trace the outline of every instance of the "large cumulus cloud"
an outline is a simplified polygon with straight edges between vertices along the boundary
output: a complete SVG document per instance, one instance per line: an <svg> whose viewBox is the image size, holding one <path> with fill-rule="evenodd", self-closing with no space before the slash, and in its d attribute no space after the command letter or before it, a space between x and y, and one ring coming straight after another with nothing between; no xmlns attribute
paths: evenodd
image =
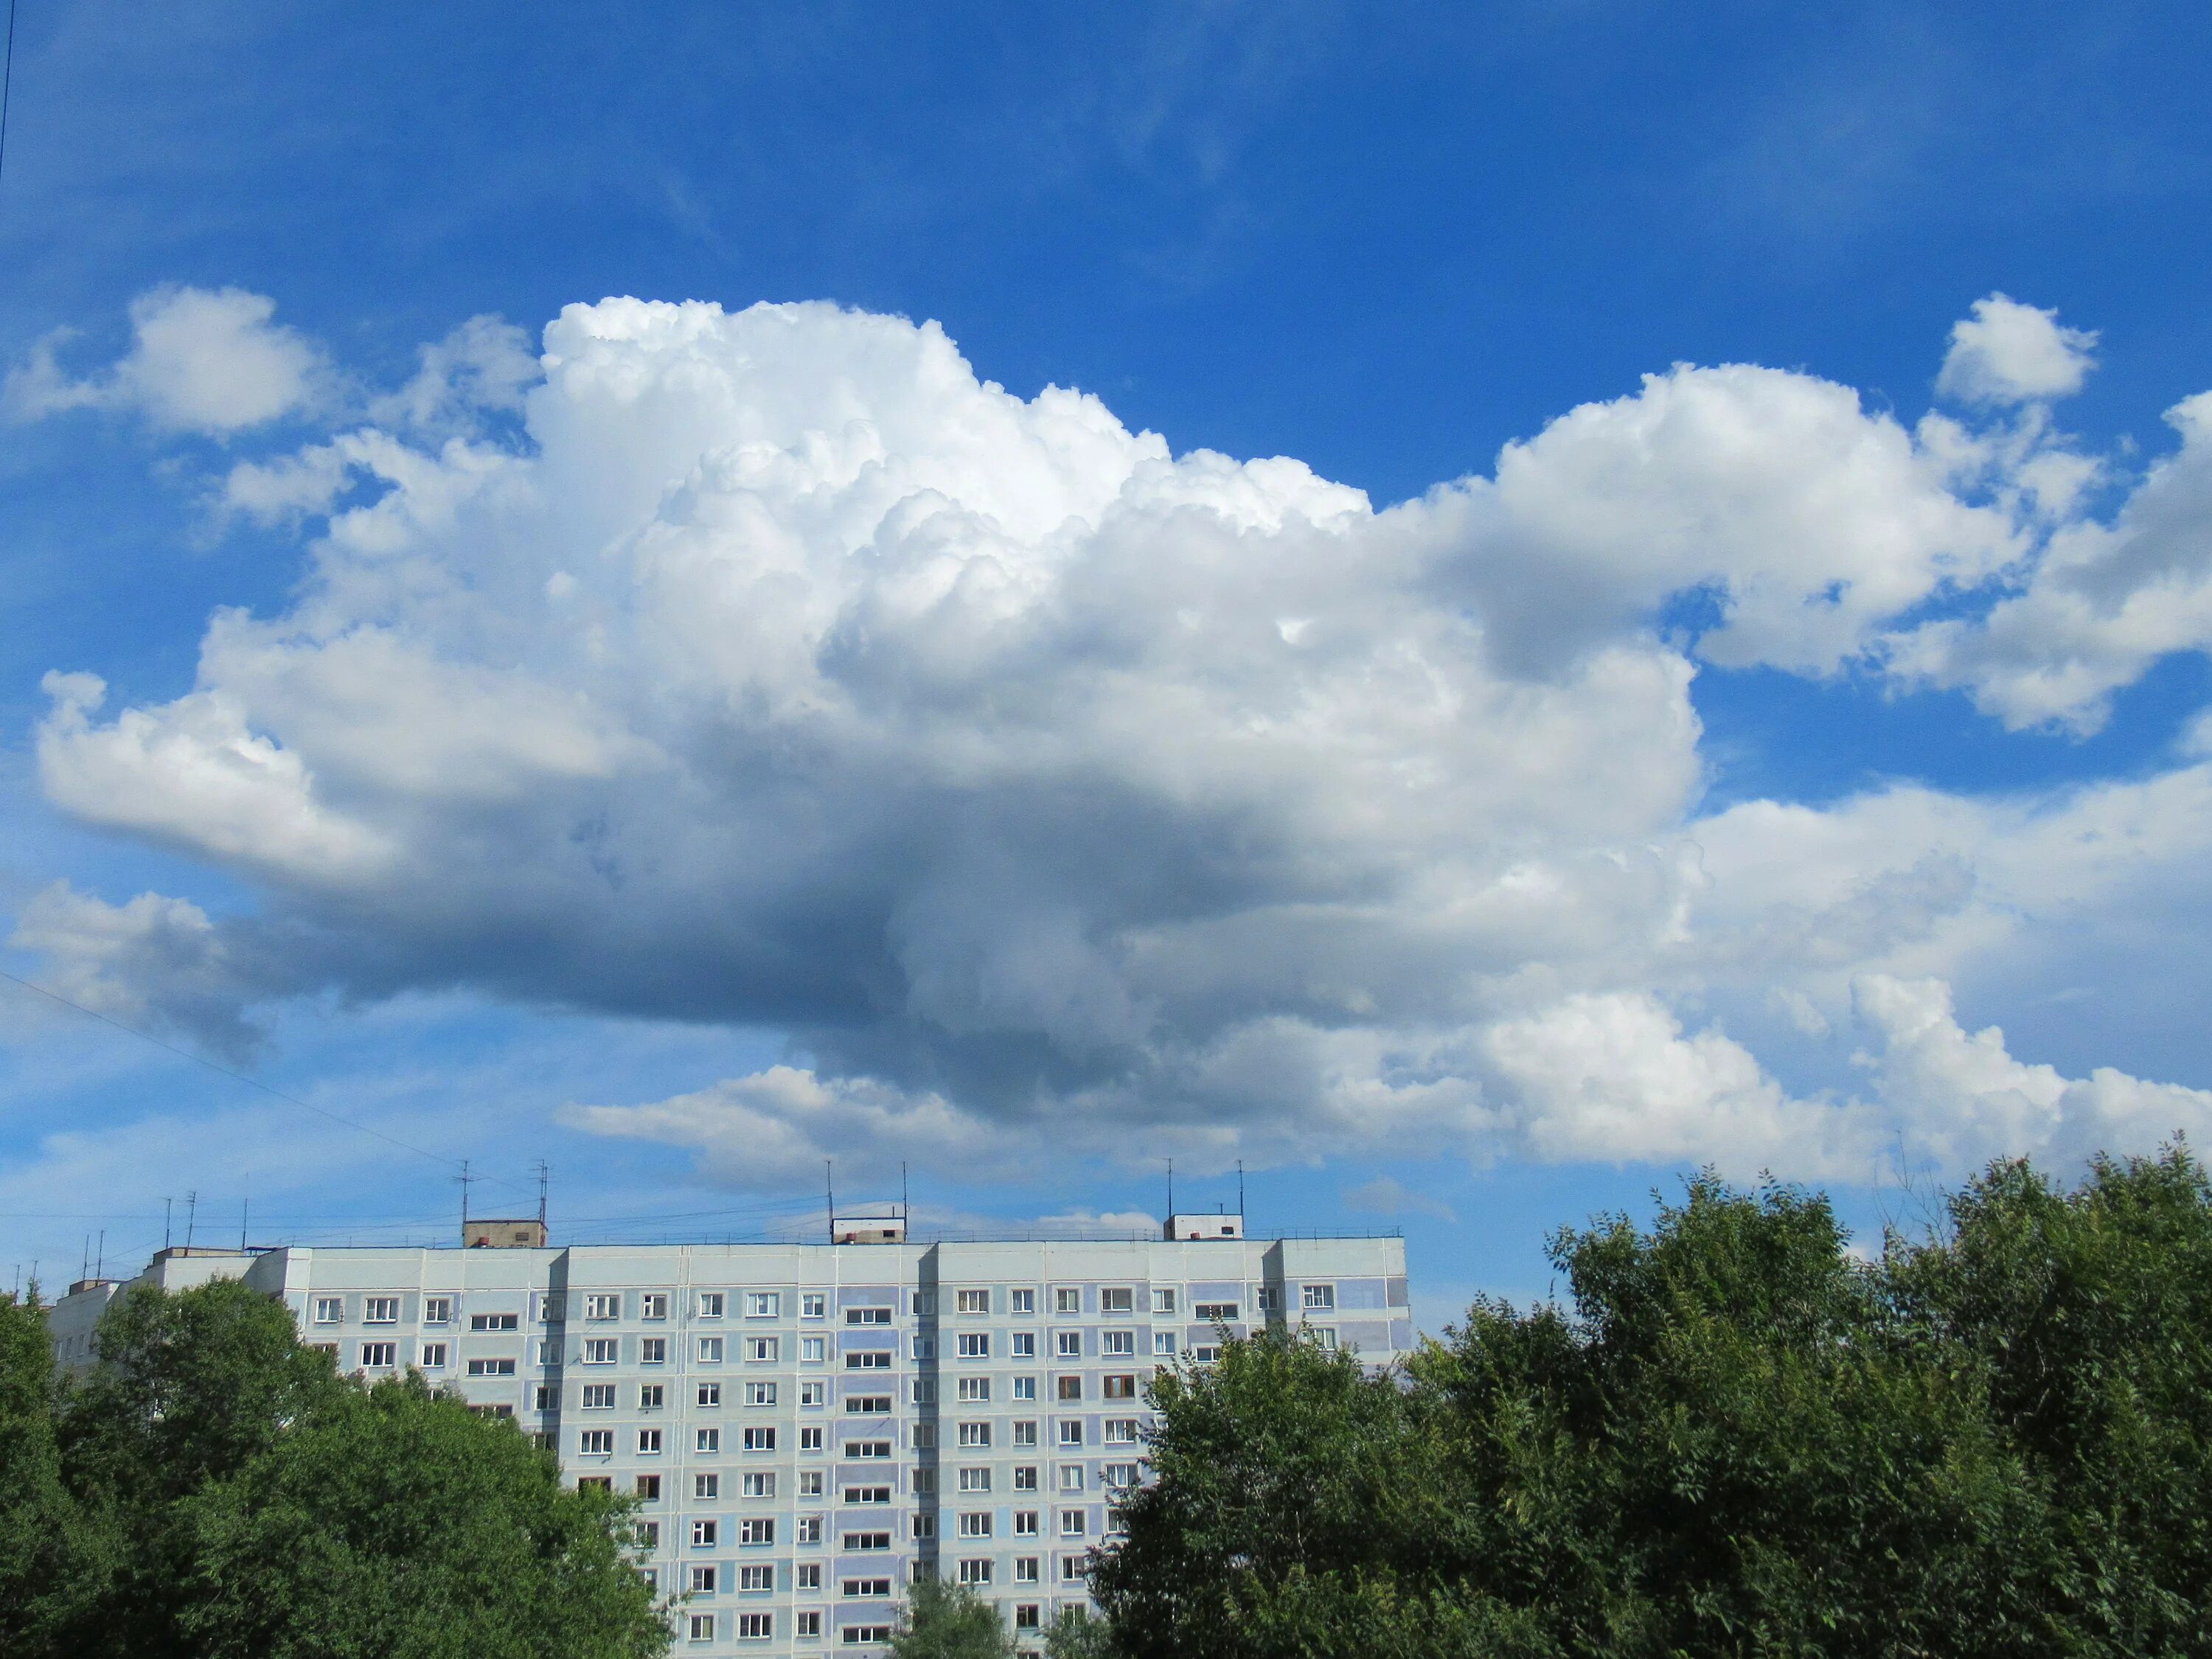
<svg viewBox="0 0 2212 1659"><path fill-rule="evenodd" d="M1820 811L1759 803L1702 820L1697 663L1962 681L2007 711L2021 672L2006 617L2086 559L2119 586L2194 556L2113 550L2193 510L2166 463L2110 523L2081 516L2089 462L2057 435L2044 407L2089 338L1985 307L1953 354L1984 415L1904 426L1829 381L1752 367L1674 368L1626 398L1576 410L1474 476L1385 510L1292 460L1182 454L1069 390L1023 399L979 379L938 327L816 305L720 307L611 300L562 313L529 380L510 332L481 319L426 356L418 381L301 452L239 462L224 484L228 511L313 526L301 597L282 616L216 615L191 690L168 703L110 711L91 673L56 673L38 754L49 798L79 817L155 839L252 878L261 902L214 921L57 890L22 937L118 988L189 959L190 996L112 989L235 1043L237 1006L332 987L358 996L450 985L542 1003L787 1028L793 1064L661 1103L580 1105L586 1127L692 1145L725 1179L782 1181L829 1145L989 1170L1038 1148L1282 1158L1388 1140L1492 1157L1706 1158L1850 1176L1905 1133L1947 1159L2002 1148L1981 1088L1929 1033L1953 1017L1942 975L2001 943L2035 880L2114 884L2063 844L2023 878L2052 821L2120 811L2110 789L2041 802L1985 802L1901 790ZM1783 995L1803 1027L1863 1027L1875 1054L1852 1087L1795 1093L1705 1013L1754 992ZM2045 1141L2126 1090L2036 1075L2031 1087ZM2132 870L2164 867L2202 769L2172 772ZM2039 717L2091 721L2110 674L2038 702ZM2142 1085L2140 1123L2203 1115L2203 1097ZM1694 641L1661 630L1668 606L1694 593L1711 622Z"/></svg>

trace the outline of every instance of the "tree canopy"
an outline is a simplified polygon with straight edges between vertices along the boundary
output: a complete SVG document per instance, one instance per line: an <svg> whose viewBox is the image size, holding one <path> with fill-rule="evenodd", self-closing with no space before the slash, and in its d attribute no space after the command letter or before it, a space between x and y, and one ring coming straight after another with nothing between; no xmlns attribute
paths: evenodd
<svg viewBox="0 0 2212 1659"><path fill-rule="evenodd" d="M624 1509L606 1494L564 1489L556 1463L508 1421L480 1417L412 1376L366 1384L335 1375L329 1357L301 1344L283 1305L232 1281L169 1295L144 1287L119 1300L101 1322L91 1375L77 1388L56 1387L38 1310L0 1300L0 1639L10 1659L658 1659L670 1635L650 1586L623 1557Z"/></svg>
<svg viewBox="0 0 2212 1659"><path fill-rule="evenodd" d="M1749 1194L1704 1177L1644 1231L1618 1217L1555 1236L1552 1254L1572 1291L1566 1307L1477 1303L1464 1325L1387 1376L1284 1331L1228 1344L1211 1365L1180 1367L1155 1383L1154 1482L1124 1504L1126 1541L1096 1559L1093 1582L1120 1650L1138 1659L1336 1655L2111 1655L2212 1653L2212 1207L2203 1167L2179 1147L2154 1160L2100 1161L2069 1191L2023 1164L1999 1164L1951 1200L1942 1226L1860 1260L1823 1197L1779 1186Z"/></svg>

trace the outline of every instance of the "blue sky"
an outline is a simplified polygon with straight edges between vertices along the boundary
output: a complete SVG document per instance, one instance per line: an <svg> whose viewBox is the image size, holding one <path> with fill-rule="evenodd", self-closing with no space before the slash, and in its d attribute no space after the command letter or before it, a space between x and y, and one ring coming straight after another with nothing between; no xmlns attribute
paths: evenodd
<svg viewBox="0 0 2212 1659"><path fill-rule="evenodd" d="M2212 408L2165 418L2212 385L2212 159L2200 103L2212 25L2196 7L1666 6L1588 3L1481 8L653 9L23 8L0 198L0 819L8 969L436 1156L405 1153L10 988L0 988L0 1260L74 1263L87 1231L129 1260L186 1191L264 1237L432 1223L454 1208L448 1158L520 1184L549 1159L557 1212L622 1231L754 1231L800 1212L819 1152L956 1224L1158 1212L1168 1156L1185 1192L1224 1200L1244 1158L1256 1226L1403 1226L1434 1318L1475 1289L1541 1293L1541 1233L1712 1163L1826 1183L1864 1226L2001 1152L2067 1160L2201 1123L2212 1070L2201 1026Z"/></svg>

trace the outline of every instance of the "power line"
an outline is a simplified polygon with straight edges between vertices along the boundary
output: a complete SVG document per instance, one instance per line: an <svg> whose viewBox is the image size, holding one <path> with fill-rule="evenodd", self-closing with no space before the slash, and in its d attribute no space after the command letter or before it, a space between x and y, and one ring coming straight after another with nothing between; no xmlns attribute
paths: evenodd
<svg viewBox="0 0 2212 1659"><path fill-rule="evenodd" d="M433 1152L307 1101L191 1051L167 1042L143 1030L84 1006L45 987L0 968L0 977L87 1017L149 1043L174 1056L192 1062L283 1102L416 1155L458 1170L465 1168L464 1161ZM477 1177L525 1191L519 1183L495 1177Z"/></svg>
<svg viewBox="0 0 2212 1659"><path fill-rule="evenodd" d="M12 52L15 22L16 0L9 0L8 27L3 65L0 65L0 167L3 167L9 99L12 83Z"/></svg>

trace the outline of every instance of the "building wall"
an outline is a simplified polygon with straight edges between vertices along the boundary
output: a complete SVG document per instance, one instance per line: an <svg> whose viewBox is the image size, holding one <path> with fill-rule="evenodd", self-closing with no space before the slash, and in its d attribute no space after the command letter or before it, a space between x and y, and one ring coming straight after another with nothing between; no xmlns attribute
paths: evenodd
<svg viewBox="0 0 2212 1659"><path fill-rule="evenodd" d="M1275 1318L1307 1323L1381 1365L1413 1344L1401 1239L1211 1240L823 1245L578 1246L562 1249L285 1249L230 1260L228 1269L286 1302L308 1341L331 1347L343 1370L422 1370L481 1409L512 1416L558 1451L565 1478L647 1492L641 1555L665 1591L690 1596L677 1611L678 1653L873 1652L871 1633L891 1624L901 1585L918 1570L974 1583L1017 1623L1048 1626L1061 1605L1088 1603L1079 1571L1085 1551L1107 1539L1114 1486L1138 1477L1150 1369ZM215 1270L198 1257L157 1264L156 1278L204 1279Z"/></svg>

